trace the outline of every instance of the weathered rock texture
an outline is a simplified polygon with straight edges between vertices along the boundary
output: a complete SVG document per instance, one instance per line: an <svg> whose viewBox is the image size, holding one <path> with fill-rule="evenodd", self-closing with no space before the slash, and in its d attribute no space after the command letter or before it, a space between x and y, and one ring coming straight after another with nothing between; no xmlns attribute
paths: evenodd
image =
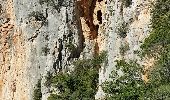
<svg viewBox="0 0 170 100"><path fill-rule="evenodd" d="M128 5L124 3L124 0L61 0L57 0L60 2L54 2L57 6L55 7L44 4L40 5L39 0L0 0L0 100L32 100L33 89L39 78L43 78L42 85L43 100L46 100L48 96L48 89L43 85L44 77L49 71L52 72L65 71L71 69L71 62L79 58L89 58L104 50L108 52L108 63L102 67L99 72L99 86L107 79L109 78L109 74L114 68L115 63L114 61L121 58L130 59L137 59L137 57L134 53L134 51L139 49L140 44L148 34L150 29L149 26L151 17L150 14L150 7L152 0L133 0ZM102 98L104 94L100 86L96 95L96 99ZM70 51L67 46L70 42L76 49ZM38 11L40 15L38 17L33 15Z"/></svg>

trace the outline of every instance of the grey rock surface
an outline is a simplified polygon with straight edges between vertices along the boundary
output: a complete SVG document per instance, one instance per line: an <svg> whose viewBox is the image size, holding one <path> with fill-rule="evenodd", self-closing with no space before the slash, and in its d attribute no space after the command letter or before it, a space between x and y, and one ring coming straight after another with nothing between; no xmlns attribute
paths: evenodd
<svg viewBox="0 0 170 100"><path fill-rule="evenodd" d="M107 64L103 64L99 72L99 86L98 91L96 95L96 99L102 99L104 96L101 86L102 82L109 80L109 75L111 71L115 69L115 60L118 59L125 58L126 60L133 59L139 59L134 53L135 50L138 50L141 43L149 34L150 28L150 20L151 18L150 9L151 11L150 4L154 0L132 0L132 3L127 7L123 5L122 0L101 0L101 2L97 1L96 2L93 9L88 12L82 17L81 12L77 7L81 6L76 3L82 0L63 0L62 4L59 4L59 2L55 2L58 8L45 4L40 4L38 0L0 0L0 100L32 100L32 95L34 88L35 84L37 83L38 79L42 78L42 93L43 95L42 100L47 100L49 93L49 88L45 86L44 87L45 77L49 71L51 73L61 71L68 71L72 69L71 61L72 62L78 59L87 58L91 58L95 54L104 51L108 52ZM70 52L67 46L70 43L76 47L76 51ZM90 25L87 25L87 21L90 18L94 19L90 23ZM123 54L121 50L122 46L127 47ZM93 12L93 15L88 16L89 12ZM94 29L94 26L99 27ZM98 14L100 10L101 14Z"/></svg>

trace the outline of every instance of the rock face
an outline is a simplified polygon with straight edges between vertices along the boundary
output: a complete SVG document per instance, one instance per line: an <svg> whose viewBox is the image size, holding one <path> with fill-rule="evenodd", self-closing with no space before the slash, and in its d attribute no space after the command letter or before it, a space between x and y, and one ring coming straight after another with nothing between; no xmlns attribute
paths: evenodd
<svg viewBox="0 0 170 100"><path fill-rule="evenodd" d="M137 59L137 57L134 53L134 51L139 49L140 44L148 35L150 28L149 28L151 16L150 15L151 4L154 0L57 0L51 4L42 2L44 0L0 0L0 100L32 100L32 95L36 82L41 77L44 81L44 77L49 72L67 71L67 70L71 69L71 62L79 58L89 58L99 53L104 50L108 52L108 63L101 68L99 72L99 85L106 80L109 79L109 74L115 67L115 60L123 58L127 59ZM48 96L48 88L44 87L42 82L42 93L43 95L42 100L46 100ZM100 86L96 95L96 99L102 98L104 94ZM72 45L76 49L72 50L69 50L68 46Z"/></svg>

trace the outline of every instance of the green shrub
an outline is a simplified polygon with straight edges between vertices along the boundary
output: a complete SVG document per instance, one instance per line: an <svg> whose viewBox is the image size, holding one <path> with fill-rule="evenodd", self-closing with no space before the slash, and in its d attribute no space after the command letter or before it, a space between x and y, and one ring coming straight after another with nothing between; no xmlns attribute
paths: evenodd
<svg viewBox="0 0 170 100"><path fill-rule="evenodd" d="M50 87L51 86L52 78L53 76L51 75L53 74L48 71L46 77L45 75L45 80L46 80L44 84L46 87Z"/></svg>
<svg viewBox="0 0 170 100"><path fill-rule="evenodd" d="M159 0L159 1L157 0L156 4L155 4L153 9L152 12L152 31L149 37L145 39L144 43L141 45L141 49L142 48L144 53L146 54L153 53L157 53L162 54L160 53L164 52L170 43L170 22L169 24L170 16L170 9L169 4L170 6L170 0Z"/></svg>
<svg viewBox="0 0 170 100"><path fill-rule="evenodd" d="M155 58L156 59L155 66L154 65L155 69L158 73L155 73L158 75L156 75L152 73L151 76L155 77L152 79L156 81L153 82L159 82L159 84L170 84L170 77L169 79L170 73L169 75L170 70L169 65L170 67L170 22L169 24L170 18L170 9L169 4L170 6L170 0L157 0L152 11L152 29L151 33L149 37L145 39L144 43L141 46L143 55L151 56Z"/></svg>
<svg viewBox="0 0 170 100"><path fill-rule="evenodd" d="M110 77L112 80L113 81L108 81L103 84L103 88L105 92L106 94L107 92L106 100L139 100L141 94L142 95L143 95L142 91L143 87L142 89L144 83L141 77L141 73L142 71L138 63L132 61L129 63L128 63L123 60L117 61L116 70L112 71L112 73ZM119 74L118 70L123 72L123 75L119 75Z"/></svg>
<svg viewBox="0 0 170 100"><path fill-rule="evenodd" d="M45 47L42 47L42 54L43 52L44 56L48 56L46 55L50 52L50 48L49 50L48 45L45 45Z"/></svg>
<svg viewBox="0 0 170 100"><path fill-rule="evenodd" d="M67 47L70 52L76 51L77 47L73 44L72 43L68 43L67 45L66 43L66 49Z"/></svg>
<svg viewBox="0 0 170 100"><path fill-rule="evenodd" d="M45 21L46 19L44 15L42 15L44 14L38 11L34 11L32 12L27 16L30 17L34 17L36 21Z"/></svg>
<svg viewBox="0 0 170 100"><path fill-rule="evenodd" d="M42 96L41 89L41 79L39 79L37 85L36 83L36 87L33 94L33 100L41 100Z"/></svg>
<svg viewBox="0 0 170 100"><path fill-rule="evenodd" d="M123 44L125 45L122 44L119 49L120 49L120 53L121 55L125 55L125 54L130 48L129 49L129 44Z"/></svg>
<svg viewBox="0 0 170 100"><path fill-rule="evenodd" d="M39 11L35 11L31 12L28 16L29 18L34 17L36 21L41 21L42 23L42 25L47 25L47 20L45 16L43 15L44 14Z"/></svg>
<svg viewBox="0 0 170 100"><path fill-rule="evenodd" d="M170 73L167 73L167 67L161 68L159 68L157 67L150 71L148 77L149 75L149 82L145 83L143 79L142 81L142 73L144 72L141 66L135 61L130 61L129 63L124 60L120 60L120 61L117 60L116 70L112 71L112 73L110 77L112 79L111 81L107 81L104 83L103 84L103 89L106 94L106 100L168 100L170 97L170 85L168 81L170 81L169 78ZM119 75L119 73L120 69L123 73L123 75Z"/></svg>
<svg viewBox="0 0 170 100"><path fill-rule="evenodd" d="M94 57L93 59L89 59L79 60L74 63L75 69L74 67L74 71L69 74L67 73L59 73L52 77L52 86L56 88L58 88L57 89L59 93L55 93L55 92L51 94L48 98L48 100L93 100L95 99L95 95L97 90L98 80L98 65L99 67L101 63L103 63L106 56L107 55L103 53L98 56Z"/></svg>
<svg viewBox="0 0 170 100"><path fill-rule="evenodd" d="M99 55L95 56L92 60L92 64L93 66L97 66L102 63L107 61L107 51L102 51Z"/></svg>
<svg viewBox="0 0 170 100"><path fill-rule="evenodd" d="M132 0L122 0L122 2L125 7L129 7L132 3Z"/></svg>
<svg viewBox="0 0 170 100"><path fill-rule="evenodd" d="M118 30L118 34L121 38L125 38L127 35L128 27L127 29L127 25L124 21L119 27Z"/></svg>
<svg viewBox="0 0 170 100"><path fill-rule="evenodd" d="M55 9L60 12L60 7L64 5L63 4L64 0L39 0L39 3L42 5L46 3L48 6L51 6Z"/></svg>

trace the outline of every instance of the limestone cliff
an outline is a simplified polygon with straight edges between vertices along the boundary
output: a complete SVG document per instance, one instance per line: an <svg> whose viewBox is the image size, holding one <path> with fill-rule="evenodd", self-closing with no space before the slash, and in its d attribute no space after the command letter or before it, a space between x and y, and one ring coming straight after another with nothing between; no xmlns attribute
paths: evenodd
<svg viewBox="0 0 170 100"><path fill-rule="evenodd" d="M144 38L148 36L150 28L150 20L151 18L150 13L152 0L130 0L129 4L121 0L56 0L50 5L40 2L41 0L0 0L0 100L32 100L33 89L39 78L43 78L42 85L42 93L43 95L42 100L46 100L49 94L48 89L43 85L44 77L49 71L52 72L65 71L71 68L71 62L77 59L85 58L89 58L97 54L102 51L108 51L108 61L107 65L101 67L99 73L99 85L107 79L108 79L110 73L114 68L115 63L114 61L121 58L130 59L137 59L137 56L133 52L138 49ZM104 94L100 86L96 95L96 99L102 98ZM71 51L66 47L70 43L77 49Z"/></svg>

